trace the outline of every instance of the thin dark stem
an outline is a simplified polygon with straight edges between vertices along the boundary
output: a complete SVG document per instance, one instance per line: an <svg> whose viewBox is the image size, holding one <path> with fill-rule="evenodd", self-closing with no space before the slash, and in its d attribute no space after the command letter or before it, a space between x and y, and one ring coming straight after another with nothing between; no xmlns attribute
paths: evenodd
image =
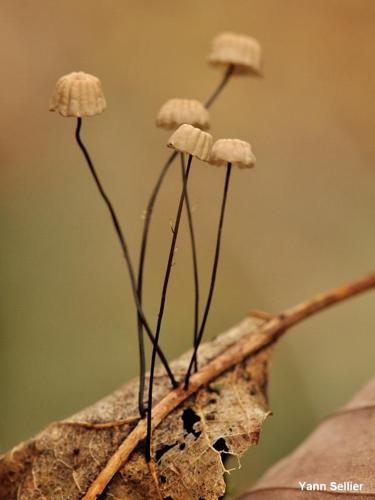
<svg viewBox="0 0 375 500"><path fill-rule="evenodd" d="M204 105L208 110L220 94L226 85L228 81L232 75L234 70L234 65L229 65L221 81L218 86L206 101Z"/></svg>
<svg viewBox="0 0 375 500"><path fill-rule="evenodd" d="M145 262L147 247L149 233L153 210L156 200L165 177L176 157L177 153L173 152L164 165L161 171L154 187L147 205L142 233L141 247L138 268L138 294L140 305L142 305L143 295L143 282ZM142 321L138 314L138 334L140 365L140 378L138 400L139 409L141 416L145 416L145 411L143 399L145 384L145 353ZM204 104L207 109L213 104L225 87L233 73L234 66L229 64L228 68L218 86L208 98Z"/></svg>
<svg viewBox="0 0 375 500"><path fill-rule="evenodd" d="M151 330L143 313L141 305L138 297L136 283L133 269L126 241L116 214L112 204L102 185L88 152L81 139L80 134L82 123L82 118L79 117L77 121L76 133L75 134L76 140L85 158L96 185L110 213L113 224L122 249L128 271L130 278L131 286L137 311L141 318L143 324L153 344L155 340ZM176 387L177 385L176 381L170 368L167 360L159 347L157 345L157 352L171 380L173 386Z"/></svg>
<svg viewBox="0 0 375 500"><path fill-rule="evenodd" d="M214 261L212 271L209 291L204 313L197 340L185 379L185 389L188 388L191 372L195 361L197 357L197 352L203 336L212 300L215 285L220 252L221 241L223 224L230 178L232 166L231 163L228 163L226 173L223 196L220 215L217 237Z"/></svg>
<svg viewBox="0 0 375 500"><path fill-rule="evenodd" d="M137 291L140 303L142 306L143 294L143 280L145 260L150 226L154 205L162 183L177 154L175 150L170 156L164 165L151 194L146 210L142 236L141 246L138 271L138 282ZM145 415L144 399L145 379L146 370L145 365L145 351L143 331L143 325L141 316L138 314L137 320L140 366L140 374L138 398L138 405L140 414L143 418Z"/></svg>
<svg viewBox="0 0 375 500"><path fill-rule="evenodd" d="M151 431L152 409L153 384L156 358L156 350L159 340L165 305L169 280L172 268L179 227L185 198L185 194L192 161L192 155L189 155L186 172L182 164L183 178L183 188L180 197L176 216L175 225L173 231L169 254L164 278L161 298L154 343L152 352L148 394L147 417L147 431L145 456L147 461L149 461L151 457Z"/></svg>
<svg viewBox="0 0 375 500"><path fill-rule="evenodd" d="M184 198L185 196L185 203L187 214L190 238L191 244L193 265L194 287L194 326L193 345L195 346L198 338L199 318L199 281L198 264L196 244L195 234L193 222L192 213L189 196L184 177L185 175L185 169L184 154L180 152L182 171L182 175L183 187L185 187ZM195 372L198 368L197 362L195 364Z"/></svg>

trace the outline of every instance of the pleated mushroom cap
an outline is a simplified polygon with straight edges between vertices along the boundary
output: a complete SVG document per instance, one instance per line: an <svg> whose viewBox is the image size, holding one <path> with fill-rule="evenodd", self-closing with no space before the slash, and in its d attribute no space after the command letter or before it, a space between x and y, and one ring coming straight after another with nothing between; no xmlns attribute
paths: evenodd
<svg viewBox="0 0 375 500"><path fill-rule="evenodd" d="M175 129L184 124L188 124L201 129L208 129L210 125L209 120L209 112L199 100L189 99L174 98L167 101L160 109L157 116L156 123L157 126L168 129Z"/></svg>
<svg viewBox="0 0 375 500"><path fill-rule="evenodd" d="M198 158L199 159L205 161L209 161L212 144L212 135L188 124L183 124L172 134L167 144L167 146L172 148L178 151L186 153Z"/></svg>
<svg viewBox="0 0 375 500"><path fill-rule="evenodd" d="M234 65L234 73L239 73L257 75L261 75L261 48L259 42L255 39L249 36L226 32L214 38L208 60L214 66L223 66Z"/></svg>
<svg viewBox="0 0 375 500"><path fill-rule="evenodd" d="M251 146L248 142L237 139L219 139L214 144L211 151L211 155L209 161L212 164L219 166L224 166L229 163L240 168L249 168L255 166L256 159L252 151Z"/></svg>
<svg viewBox="0 0 375 500"><path fill-rule="evenodd" d="M51 111L57 111L64 117L86 117L100 114L106 109L106 102L103 94L100 80L95 76L79 71L81 72L73 72L62 77L57 81L54 92L51 98L49 109Z"/></svg>

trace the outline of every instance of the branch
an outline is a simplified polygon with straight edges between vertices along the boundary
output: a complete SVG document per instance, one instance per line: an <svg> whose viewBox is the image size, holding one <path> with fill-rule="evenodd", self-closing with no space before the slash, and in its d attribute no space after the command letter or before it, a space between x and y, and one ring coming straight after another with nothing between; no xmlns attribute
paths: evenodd
<svg viewBox="0 0 375 500"><path fill-rule="evenodd" d="M152 429L156 428L167 415L201 387L207 384L232 367L258 351L276 341L285 331L312 315L329 307L375 287L375 271L357 280L320 294L287 310L271 319L250 335L246 335L201 369L191 377L188 389L184 390L183 384L168 394L153 408ZM146 436L146 420L142 419L122 443L90 486L83 500L95 500L104 490L113 477L126 462L132 452Z"/></svg>

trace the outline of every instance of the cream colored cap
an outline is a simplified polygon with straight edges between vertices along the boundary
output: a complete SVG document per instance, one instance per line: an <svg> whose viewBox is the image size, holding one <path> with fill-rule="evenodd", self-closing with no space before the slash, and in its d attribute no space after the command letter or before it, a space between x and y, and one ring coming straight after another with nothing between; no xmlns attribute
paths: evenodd
<svg viewBox="0 0 375 500"><path fill-rule="evenodd" d="M259 42L255 39L249 36L226 32L214 38L208 60L213 66L223 66L234 65L234 72L257 75L261 75L261 48Z"/></svg>
<svg viewBox="0 0 375 500"><path fill-rule="evenodd" d="M209 112L198 100L190 99L173 98L167 101L159 110L156 121L156 125L168 129L175 129L184 124L189 124L202 129L208 129L210 125L209 122Z"/></svg>
<svg viewBox="0 0 375 500"><path fill-rule="evenodd" d="M173 148L178 151L190 154L204 161L208 161L210 157L212 142L212 135L188 124L183 124L172 134L166 146Z"/></svg>
<svg viewBox="0 0 375 500"><path fill-rule="evenodd" d="M250 143L237 139L219 139L214 144L211 151L211 155L209 161L211 163L218 166L224 166L228 163L241 168L249 168L255 166L256 159L252 151Z"/></svg>
<svg viewBox="0 0 375 500"><path fill-rule="evenodd" d="M58 111L62 116L69 117L76 117L93 116L102 113L106 107L106 102L102 91L100 79L94 76L80 71L71 73L63 76L57 81L54 92L51 98L49 109L51 111Z"/></svg>

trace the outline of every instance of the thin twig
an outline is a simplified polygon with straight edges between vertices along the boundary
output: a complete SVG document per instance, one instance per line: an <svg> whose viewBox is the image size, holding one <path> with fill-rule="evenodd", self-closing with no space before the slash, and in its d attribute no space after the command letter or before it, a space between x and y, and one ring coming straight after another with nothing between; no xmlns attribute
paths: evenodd
<svg viewBox="0 0 375 500"><path fill-rule="evenodd" d="M148 429L145 452L146 460L149 461L151 457L150 451L151 449L151 430L152 408L153 383L156 357L156 351L159 340L167 295L170 275L172 268L175 250L179 228L185 197L186 188L189 176L192 160L192 155L189 155L186 171L184 171L184 167L182 164L183 176L183 187L180 197L170 249L164 278L160 304L154 342L151 359L150 375L148 393L147 422Z"/></svg>
<svg viewBox="0 0 375 500"><path fill-rule="evenodd" d="M231 163L228 163L227 167L222 201L217 235L215 253L208 295L203 317L198 336L194 345L194 350L185 378L185 389L187 389L193 365L197 362L197 352L203 337L205 326L207 321L215 286L220 253L221 241L224 218L227 199L230 178L232 167Z"/></svg>
<svg viewBox="0 0 375 500"><path fill-rule="evenodd" d="M203 367L196 373L191 376L189 387L185 392L183 384L163 398L153 409L152 429L156 428L162 420L185 400L203 386L209 383L225 371L231 368L276 340L290 328L305 319L333 305L341 302L375 287L375 272L372 273L352 282L320 294L307 301L289 309L267 322L256 331L251 334L246 335L246 330L241 338L212 361ZM117 472L126 462L133 451L146 436L147 426L143 418L122 443L90 486L83 500L96 500ZM245 322L242 328L246 328Z"/></svg>
<svg viewBox="0 0 375 500"><path fill-rule="evenodd" d="M154 336L143 313L141 305L138 296L134 272L130 256L126 241L114 208L109 198L104 189L88 152L80 137L80 132L82 124L82 118L77 118L77 124L75 136L78 144L85 158L90 171L101 196L105 203L110 213L111 219L121 246L125 260L130 279L133 296L138 314L152 342L154 343ZM178 386L170 368L167 360L159 346L157 346L157 352L165 368L172 383L173 387Z"/></svg>

